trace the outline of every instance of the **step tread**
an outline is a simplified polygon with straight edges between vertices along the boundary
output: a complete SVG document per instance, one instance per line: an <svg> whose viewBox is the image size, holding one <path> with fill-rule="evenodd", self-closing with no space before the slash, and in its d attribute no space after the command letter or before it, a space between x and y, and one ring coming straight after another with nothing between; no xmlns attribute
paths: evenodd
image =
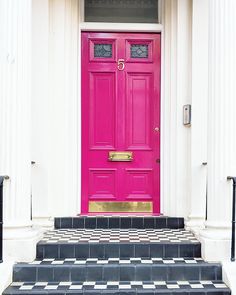
<svg viewBox="0 0 236 295"><path fill-rule="evenodd" d="M181 243L188 244L200 243L197 239L192 232L182 229L54 229L46 232L42 240L37 244L65 244L88 243L153 243L164 243L179 244Z"/></svg>
<svg viewBox="0 0 236 295"><path fill-rule="evenodd" d="M141 264L146 265L144 264L173 265L220 265L220 263L210 263L206 262L201 258L172 258L168 259L162 258L141 258L134 257L136 258L114 258L102 259L96 258L78 259L74 258L58 259L51 258L41 259L36 259L35 261L28 263L18 263L14 266L27 267L37 266L60 265L88 265L93 264L97 265L126 264Z"/></svg>
<svg viewBox="0 0 236 295"><path fill-rule="evenodd" d="M3 294L12 294L16 291L29 291L29 289L32 294L33 291L58 290L65 290L63 291L72 290L124 290L136 289L147 290L162 290L160 291L168 290L180 290L184 291L191 290L195 290L199 289L203 291L208 290L213 290L215 291L220 290L227 291L229 290L226 284L221 281L173 281L169 282L165 281L105 281L94 282L89 281L85 282L70 282L65 282L13 282L6 290Z"/></svg>

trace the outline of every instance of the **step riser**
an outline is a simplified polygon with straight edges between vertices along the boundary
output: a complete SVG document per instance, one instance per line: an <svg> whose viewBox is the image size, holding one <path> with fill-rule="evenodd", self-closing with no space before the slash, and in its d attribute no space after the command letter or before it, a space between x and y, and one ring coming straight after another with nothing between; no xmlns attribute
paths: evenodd
<svg viewBox="0 0 236 295"><path fill-rule="evenodd" d="M64 259L65 258L79 258L83 259L90 258L98 258L105 259L114 257L117 258L131 258L135 257L148 258L175 258L179 257L186 258L197 257L201 257L201 245L197 243L189 244L155 244L142 244L138 243L134 244L131 243L127 244L122 243L122 244L111 243L107 244L82 244L76 243L78 244L58 244L54 245L48 244L37 244L37 258L43 259L46 258Z"/></svg>
<svg viewBox="0 0 236 295"><path fill-rule="evenodd" d="M96 229L94 228L101 229L101 228L108 229L116 228L125 229L129 228L138 229L146 229L150 228L157 229L162 229L166 228L175 229L184 229L184 218L157 217L78 217L70 218L64 217L66 218L56 218L54 223L56 229L68 228L81 229Z"/></svg>
<svg viewBox="0 0 236 295"><path fill-rule="evenodd" d="M14 267L13 277L13 281L18 282L40 282L49 281L53 282L64 281L181 281L198 280L196 281L207 280L222 280L221 266L217 265L204 266L198 265L171 265L128 265L120 265L114 264L112 265L101 265L61 266L59 265L55 266L20 266L18 265Z"/></svg>

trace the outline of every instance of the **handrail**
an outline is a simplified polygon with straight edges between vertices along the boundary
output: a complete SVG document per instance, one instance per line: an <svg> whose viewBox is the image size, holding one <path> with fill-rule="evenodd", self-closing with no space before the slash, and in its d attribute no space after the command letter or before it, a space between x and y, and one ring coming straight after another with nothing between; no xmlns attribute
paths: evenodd
<svg viewBox="0 0 236 295"><path fill-rule="evenodd" d="M6 175L4 176L0 176L0 263L3 262L3 184L4 180L8 180L9 178L10 177Z"/></svg>
<svg viewBox="0 0 236 295"><path fill-rule="evenodd" d="M227 180L232 180L233 182L233 190L232 207L232 229L231 246L231 261L235 261L235 209L236 191L236 177L229 176L228 175Z"/></svg>

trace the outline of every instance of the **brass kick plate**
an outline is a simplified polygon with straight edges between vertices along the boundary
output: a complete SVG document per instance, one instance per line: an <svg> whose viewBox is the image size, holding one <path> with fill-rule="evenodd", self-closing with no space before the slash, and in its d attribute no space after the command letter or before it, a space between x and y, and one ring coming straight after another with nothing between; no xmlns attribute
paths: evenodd
<svg viewBox="0 0 236 295"><path fill-rule="evenodd" d="M105 202L99 201L101 202L90 201L89 204L89 211L90 213L101 212L117 212L115 213L124 212L132 212L136 213L140 212L152 213L153 211L153 206L152 202L111 202L107 201Z"/></svg>
<svg viewBox="0 0 236 295"><path fill-rule="evenodd" d="M133 156L132 152L118 152L110 151L109 154L108 160L111 161L122 161L126 162L131 161L133 160Z"/></svg>

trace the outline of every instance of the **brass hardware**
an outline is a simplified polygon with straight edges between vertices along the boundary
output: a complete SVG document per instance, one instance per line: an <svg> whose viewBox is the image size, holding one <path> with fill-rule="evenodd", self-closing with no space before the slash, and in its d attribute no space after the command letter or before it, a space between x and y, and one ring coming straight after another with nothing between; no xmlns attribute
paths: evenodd
<svg viewBox="0 0 236 295"><path fill-rule="evenodd" d="M118 152L110 151L109 154L108 160L111 161L122 161L126 162L134 160L133 159L133 153L131 152Z"/></svg>
<svg viewBox="0 0 236 295"><path fill-rule="evenodd" d="M118 70L122 71L122 69L123 71L125 67L124 60L124 59L118 59L117 66Z"/></svg>
<svg viewBox="0 0 236 295"><path fill-rule="evenodd" d="M89 204L89 212L93 213L94 212L134 212L138 213L139 212L143 212L152 213L153 211L153 206L152 202L110 202L108 201L104 202L90 201Z"/></svg>
<svg viewBox="0 0 236 295"><path fill-rule="evenodd" d="M155 130L157 132L161 131L160 130L159 127L155 127L154 131Z"/></svg>

